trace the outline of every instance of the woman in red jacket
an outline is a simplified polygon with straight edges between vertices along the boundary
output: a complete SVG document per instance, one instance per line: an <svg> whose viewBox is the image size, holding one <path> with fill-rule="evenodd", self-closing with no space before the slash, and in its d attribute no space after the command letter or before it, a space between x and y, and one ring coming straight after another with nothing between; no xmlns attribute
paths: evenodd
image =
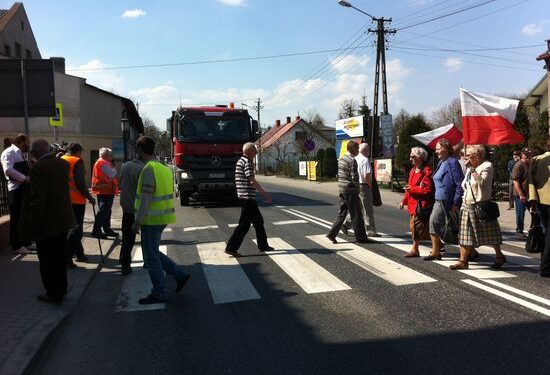
<svg viewBox="0 0 550 375"><path fill-rule="evenodd" d="M419 243L423 240L430 241L429 228L429 213L425 219L417 216L417 207L419 204L424 208L430 208L433 204L433 189L432 170L426 163L428 155L425 149L418 147L412 147L410 155L410 159L413 165L409 175L408 184L404 187L405 193L404 197L399 206L401 210L406 204L410 218L410 226L413 242L412 248L409 252L405 254L405 258L419 257Z"/></svg>

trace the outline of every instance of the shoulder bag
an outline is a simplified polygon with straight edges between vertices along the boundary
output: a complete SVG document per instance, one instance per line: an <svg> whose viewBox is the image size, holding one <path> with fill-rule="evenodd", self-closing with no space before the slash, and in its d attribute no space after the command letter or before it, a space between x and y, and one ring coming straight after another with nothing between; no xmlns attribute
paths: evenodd
<svg viewBox="0 0 550 375"><path fill-rule="evenodd" d="M478 219L483 222L488 222L492 221L497 220L500 215L499 207L497 203L493 201L489 201L477 202L473 190L471 186L470 179L468 179L468 184L472 193L472 196L474 200L474 207L475 213ZM471 179L471 173L469 177Z"/></svg>
<svg viewBox="0 0 550 375"><path fill-rule="evenodd" d="M538 213L533 213L532 216L531 224L526 242L525 247L526 252L531 253L539 253L543 252L545 245L545 236L543 232L542 228L540 224L540 218Z"/></svg>

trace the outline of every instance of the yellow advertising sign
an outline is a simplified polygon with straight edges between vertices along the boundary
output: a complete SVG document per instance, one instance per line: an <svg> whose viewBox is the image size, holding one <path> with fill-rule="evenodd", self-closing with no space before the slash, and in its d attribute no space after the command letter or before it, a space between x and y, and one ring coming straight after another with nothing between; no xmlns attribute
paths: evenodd
<svg viewBox="0 0 550 375"><path fill-rule="evenodd" d="M318 163L317 161L307 161L307 174L308 180L313 181L317 181L316 170Z"/></svg>
<svg viewBox="0 0 550 375"><path fill-rule="evenodd" d="M55 127L62 127L63 125L63 107L61 103L56 103L56 115L55 117L51 117L49 118L49 122L50 126Z"/></svg>
<svg viewBox="0 0 550 375"><path fill-rule="evenodd" d="M342 140L338 156L338 160L342 158L345 154L347 151L347 144L348 144L350 140Z"/></svg>

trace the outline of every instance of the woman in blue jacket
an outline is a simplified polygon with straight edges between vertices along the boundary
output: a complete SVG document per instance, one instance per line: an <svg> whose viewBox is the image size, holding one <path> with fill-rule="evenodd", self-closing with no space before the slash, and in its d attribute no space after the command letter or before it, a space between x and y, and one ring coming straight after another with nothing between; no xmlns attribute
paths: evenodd
<svg viewBox="0 0 550 375"><path fill-rule="evenodd" d="M440 260L441 256L440 252L442 247L441 239L448 215L453 215L457 216L462 202L463 191L461 186L464 176L459 161L453 157L453 148L447 139L444 138L439 140L436 146L436 153L439 161L433 176L435 191L435 201L429 222L429 228L432 245L432 252L423 260Z"/></svg>

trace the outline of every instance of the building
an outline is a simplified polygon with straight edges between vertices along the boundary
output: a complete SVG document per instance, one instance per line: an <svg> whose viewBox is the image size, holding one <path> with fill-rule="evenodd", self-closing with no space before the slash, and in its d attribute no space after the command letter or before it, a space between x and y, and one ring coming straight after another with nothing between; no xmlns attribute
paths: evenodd
<svg viewBox="0 0 550 375"><path fill-rule="evenodd" d="M540 80L531 90L526 96L523 101L523 105L529 107L534 107L539 113L543 113L544 111L548 111L548 80L545 74Z"/></svg>
<svg viewBox="0 0 550 375"><path fill-rule="evenodd" d="M282 166L289 164L293 166L297 169L299 160L314 160L316 154L319 149L325 149L330 147L334 147L335 137L334 129L324 127L319 129L297 116L293 121L287 116L285 124L281 124L281 120L277 120L274 126L264 133L256 143L260 151L257 157L256 163L260 171L280 171Z"/></svg>
<svg viewBox="0 0 550 375"><path fill-rule="evenodd" d="M29 117L29 130L31 139L44 138L54 143L80 142L84 148L83 157L88 172L87 177L89 181L93 164L98 157L98 152L101 147L113 148L114 159L119 162L125 160L125 149L127 159L135 154L135 140L144 130L142 121L133 102L129 99L101 89L87 83L85 78L73 76L65 73L65 58L52 57L54 68L54 82L56 102L62 109L62 126L54 127L50 125L50 119L46 117ZM0 10L0 48L4 46L2 58L15 58L20 50L25 52L21 58L41 58L38 48L22 3L16 3L8 10ZM11 137L24 132L25 128L24 118L0 117L0 139ZM123 133L123 124L128 125Z"/></svg>

